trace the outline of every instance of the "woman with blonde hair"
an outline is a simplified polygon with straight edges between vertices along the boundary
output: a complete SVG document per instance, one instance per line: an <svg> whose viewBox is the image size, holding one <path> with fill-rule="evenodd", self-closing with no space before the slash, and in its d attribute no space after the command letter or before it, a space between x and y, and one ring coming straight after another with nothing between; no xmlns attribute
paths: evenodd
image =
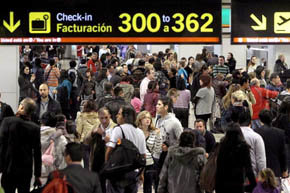
<svg viewBox="0 0 290 193"><path fill-rule="evenodd" d="M249 104L248 106L247 100L243 93L243 91L239 90L236 91L231 94L231 95L229 108L224 111L222 118L222 124L221 124L223 129L226 130L229 124L233 122L233 118L232 117L233 111L236 111L236 109L240 109L242 110L244 108L248 108ZM239 108L236 108L237 107Z"/></svg>
<svg viewBox="0 0 290 193"><path fill-rule="evenodd" d="M223 105L222 107L223 111L227 110L230 107L231 103L231 97L232 93L238 90L240 90L240 88L241 88L239 84L232 84L229 88L229 90L228 90L226 95L223 97L222 101Z"/></svg>
<svg viewBox="0 0 290 193"><path fill-rule="evenodd" d="M165 60L163 65L165 70L167 70L169 73L171 66L170 68L170 63L167 59L166 62Z"/></svg>
<svg viewBox="0 0 290 193"><path fill-rule="evenodd" d="M146 140L146 166L144 172L144 179L143 192L146 193L152 193L152 186L154 183L154 187L156 193L157 191L158 179L157 170L157 166L158 160L160 156L162 144L162 140L160 132L160 130L154 127L152 118L151 114L147 111L143 111L138 114L136 122L137 127L141 129L144 133Z"/></svg>
<svg viewBox="0 0 290 193"><path fill-rule="evenodd" d="M230 115L229 111L230 112L231 111L230 109L232 106L232 96L234 92L239 91L241 87L240 86L239 84L232 84L227 92L227 94L223 97L222 102L223 105L221 107L221 125L223 129L227 129L226 128L228 124L229 120L227 120Z"/></svg>
<svg viewBox="0 0 290 193"><path fill-rule="evenodd" d="M253 191L253 193L269 193L267 192L276 193L280 193L281 191L279 187L278 188L278 183L275 176L274 172L269 168L266 168L262 170L259 172L258 178L258 182L257 185Z"/></svg>
<svg viewBox="0 0 290 193"><path fill-rule="evenodd" d="M233 92L231 98L231 104L234 105L236 104L234 103L242 103L242 102L247 100L247 99L243 93L244 92L240 90L236 90L238 91Z"/></svg>

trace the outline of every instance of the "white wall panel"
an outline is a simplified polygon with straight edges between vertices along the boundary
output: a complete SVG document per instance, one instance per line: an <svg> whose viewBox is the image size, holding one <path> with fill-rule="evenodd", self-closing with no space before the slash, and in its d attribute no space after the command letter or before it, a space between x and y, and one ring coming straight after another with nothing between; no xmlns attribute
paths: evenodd
<svg viewBox="0 0 290 193"><path fill-rule="evenodd" d="M222 42L222 48L221 46L222 52L221 52L226 58L228 53L228 52L232 52L237 62L236 67L237 68L245 68L246 66L246 45L231 45L231 41L230 37L223 37Z"/></svg>
<svg viewBox="0 0 290 193"><path fill-rule="evenodd" d="M169 43L168 45L156 45L152 44L151 47L151 53L157 53L157 55L159 51L163 51L161 52L165 53L165 51L167 48L171 48L170 47Z"/></svg>
<svg viewBox="0 0 290 193"><path fill-rule="evenodd" d="M2 45L4 46L0 46L0 83L1 101L8 103L12 107L14 111L16 111L18 104L18 83L19 55L19 51L18 46L8 46Z"/></svg>
<svg viewBox="0 0 290 193"><path fill-rule="evenodd" d="M196 55L196 54L200 53L201 55L202 51L204 45L184 45L186 44L181 45L183 44L179 45L179 49L178 58L184 57L188 58L189 56L193 56L195 59Z"/></svg>

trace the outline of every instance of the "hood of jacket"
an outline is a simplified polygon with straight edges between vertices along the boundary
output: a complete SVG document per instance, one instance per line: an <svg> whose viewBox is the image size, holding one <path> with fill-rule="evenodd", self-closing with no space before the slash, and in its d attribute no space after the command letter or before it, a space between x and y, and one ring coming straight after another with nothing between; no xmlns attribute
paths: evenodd
<svg viewBox="0 0 290 193"><path fill-rule="evenodd" d="M83 118L88 119L97 119L98 117L98 116L97 112L82 112L81 115Z"/></svg>
<svg viewBox="0 0 290 193"><path fill-rule="evenodd" d="M201 170L205 164L206 160L205 155L205 150L199 147L195 148L175 146L169 148L167 157L164 164L169 167L163 167L160 176L160 182L158 188L158 192L163 193L167 192L170 193L182 192L183 193L200 193L201 191L199 185L199 178Z"/></svg>
<svg viewBox="0 0 290 193"><path fill-rule="evenodd" d="M191 164L195 158L196 157L200 155L201 155L205 154L205 150L203 148L199 147L193 147L195 148L187 147L176 146L178 145L169 148L169 154L173 156L176 161L180 162L187 165L187 164Z"/></svg>
<svg viewBox="0 0 290 193"><path fill-rule="evenodd" d="M164 117L160 119L162 120L166 121L164 120L169 120L177 117L174 116L176 115L172 113L169 113Z"/></svg>

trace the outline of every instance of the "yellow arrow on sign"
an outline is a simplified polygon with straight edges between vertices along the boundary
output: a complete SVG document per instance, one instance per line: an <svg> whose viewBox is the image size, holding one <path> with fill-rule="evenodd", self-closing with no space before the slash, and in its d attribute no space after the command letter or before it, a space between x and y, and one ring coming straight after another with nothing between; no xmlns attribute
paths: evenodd
<svg viewBox="0 0 290 193"><path fill-rule="evenodd" d="M252 29L256 31L260 31L268 29L267 28L267 19L263 14L262 17L262 21L257 18L254 14L252 14L250 15L251 19L252 19L256 22L257 26L251 26Z"/></svg>
<svg viewBox="0 0 290 193"><path fill-rule="evenodd" d="M20 21L19 19L15 25L14 24L14 12L11 11L10 14L9 23L10 21L9 25L5 20L3 20L3 24L12 34L20 25Z"/></svg>

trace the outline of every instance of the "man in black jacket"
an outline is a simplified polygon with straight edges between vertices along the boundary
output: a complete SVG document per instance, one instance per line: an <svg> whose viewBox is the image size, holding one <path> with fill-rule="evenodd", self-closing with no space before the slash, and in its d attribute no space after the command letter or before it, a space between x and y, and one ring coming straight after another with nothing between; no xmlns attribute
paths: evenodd
<svg viewBox="0 0 290 193"><path fill-rule="evenodd" d="M204 121L205 120L200 119L196 119L194 123L194 125L195 129L200 131L205 139L205 147L206 145L205 149L207 154L210 154L214 147L216 143L214 135L209 131L206 129L206 125Z"/></svg>
<svg viewBox="0 0 290 193"><path fill-rule="evenodd" d="M255 130L257 133L261 135L264 141L266 153L266 163L267 167L272 169L274 172L276 177L286 177L288 176L287 167L287 155L285 145L285 135L282 130L280 130L271 126L271 122L273 117L270 111L266 109L263 109L259 114L260 121L262 122L263 126Z"/></svg>
<svg viewBox="0 0 290 193"><path fill-rule="evenodd" d="M279 74L284 72L288 69L288 65L285 63L286 59L285 61L285 56L281 54L278 56L278 58L275 63L274 69L274 73L275 72Z"/></svg>
<svg viewBox="0 0 290 193"><path fill-rule="evenodd" d="M37 108L35 113L33 119L34 122L39 123L39 119L40 120L42 115L46 112L54 112L55 114L59 114L62 112L60 104L55 100L50 97L49 92L49 88L47 84L45 83L44 83L40 85L39 90L39 96L36 102Z"/></svg>
<svg viewBox="0 0 290 193"><path fill-rule="evenodd" d="M66 145L65 154L65 159L68 166L64 169L59 172L64 175L69 184L73 187L75 193L102 193L101 187L97 173L94 173L86 169L81 166L81 161L83 156L82 149L81 145L77 143L73 142L74 143L69 143ZM48 180L47 184L53 179L52 174L50 174L48 178Z"/></svg>
<svg viewBox="0 0 290 193"><path fill-rule="evenodd" d="M41 174L41 152L40 131L40 127L31 121L31 116L34 112L36 108L36 105L33 99L29 98L25 98L20 104L16 116L8 117L4 119L0 128L0 172L2 172L2 177L1 182L4 189L6 193L14 193L17 188L19 193L28 193L30 189L30 184L32 176L32 171L34 171L34 175L36 180L36 184L41 185L39 178ZM32 167L34 164L34 170Z"/></svg>

